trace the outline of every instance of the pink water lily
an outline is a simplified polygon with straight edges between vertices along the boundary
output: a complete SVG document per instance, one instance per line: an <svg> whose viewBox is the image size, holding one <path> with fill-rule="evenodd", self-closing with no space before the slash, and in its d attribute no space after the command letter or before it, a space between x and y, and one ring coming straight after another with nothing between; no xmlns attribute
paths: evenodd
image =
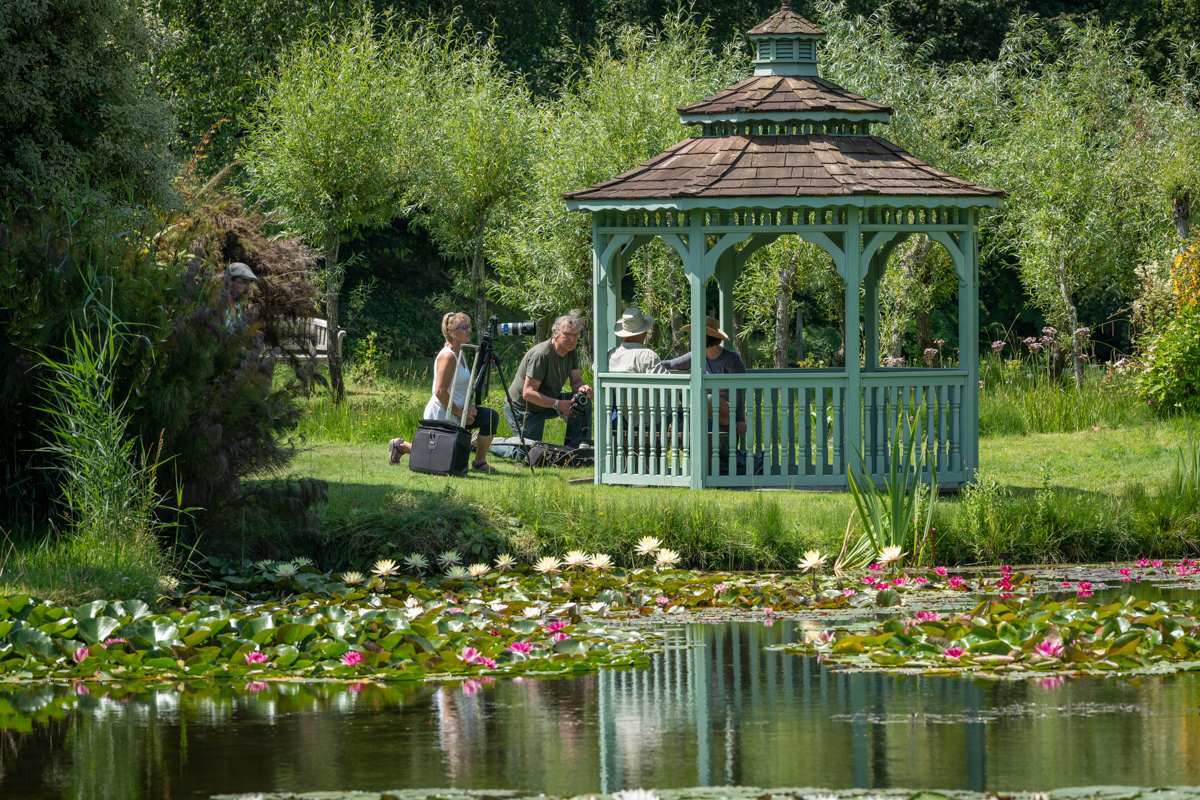
<svg viewBox="0 0 1200 800"><path fill-rule="evenodd" d="M722 593L729 588L729 584L725 583L718 583L713 587L714 593Z"/></svg>
<svg viewBox="0 0 1200 800"><path fill-rule="evenodd" d="M106 648L112 645L117 644L121 644L130 645L129 639L123 638L114 638L116 637L106 639L103 644Z"/></svg>
<svg viewBox="0 0 1200 800"><path fill-rule="evenodd" d="M664 596L660 596L655 598L655 602L659 605L665 605L669 603L669 599Z"/></svg>
<svg viewBox="0 0 1200 800"><path fill-rule="evenodd" d="M559 631L564 628L567 627L568 623L564 621L555 621L546 625L546 632L553 633Z"/></svg>
<svg viewBox="0 0 1200 800"><path fill-rule="evenodd" d="M929 583L928 579L922 576L917 576L912 579L913 583L917 585L922 584Z"/></svg>
<svg viewBox="0 0 1200 800"><path fill-rule="evenodd" d="M251 664L261 664L268 661L267 655L260 651L257 650L246 653L245 658L246 663Z"/></svg>
<svg viewBox="0 0 1200 800"><path fill-rule="evenodd" d="M363 662L364 658L361 652L355 651L351 651L344 654L340 659L341 663L347 666L353 666Z"/></svg>
<svg viewBox="0 0 1200 800"><path fill-rule="evenodd" d="M460 655L461 660L469 664L479 663L481 653L475 648L469 646L464 648Z"/></svg>
<svg viewBox="0 0 1200 800"><path fill-rule="evenodd" d="M875 576L865 575L861 578L861 582L868 585L871 585L875 583L876 579Z"/></svg>
<svg viewBox="0 0 1200 800"><path fill-rule="evenodd" d="M967 652L964 648L958 647L950 647L942 649L942 655L950 659L961 659Z"/></svg>
<svg viewBox="0 0 1200 800"><path fill-rule="evenodd" d="M950 587L956 589L964 585L965 582L963 578L959 576L953 576L949 581Z"/></svg>
<svg viewBox="0 0 1200 800"><path fill-rule="evenodd" d="M943 566L939 566L934 568L935 574L940 577L946 577L948 572L947 568Z"/></svg>
<svg viewBox="0 0 1200 800"><path fill-rule="evenodd" d="M512 642L508 649L513 652L520 653L528 653L532 651L533 646L530 642Z"/></svg>
<svg viewBox="0 0 1200 800"><path fill-rule="evenodd" d="M497 663L495 660L488 657L480 656L478 663L488 669L496 669Z"/></svg>
<svg viewBox="0 0 1200 800"><path fill-rule="evenodd" d="M80 663L90 656L90 648L86 647L81 647L72 652L72 657L76 663Z"/></svg>
<svg viewBox="0 0 1200 800"><path fill-rule="evenodd" d="M560 631L555 633L552 638L555 643L567 640L571 638L569 635Z"/></svg>
<svg viewBox="0 0 1200 800"><path fill-rule="evenodd" d="M1034 653L1044 657L1057 659L1061 658L1064 652L1064 647L1060 642L1044 641L1037 644L1034 648Z"/></svg>
<svg viewBox="0 0 1200 800"><path fill-rule="evenodd" d="M935 622L940 621L940 614L935 611L919 611L914 614L914 619L919 622Z"/></svg>

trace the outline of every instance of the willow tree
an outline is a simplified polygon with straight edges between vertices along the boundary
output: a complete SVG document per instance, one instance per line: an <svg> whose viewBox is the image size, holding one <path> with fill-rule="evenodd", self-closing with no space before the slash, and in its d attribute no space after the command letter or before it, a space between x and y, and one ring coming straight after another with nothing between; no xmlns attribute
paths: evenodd
<svg viewBox="0 0 1200 800"><path fill-rule="evenodd" d="M391 65L390 36L376 36L377 29L390 29L390 21L367 14L326 36L314 35L281 61L278 72L267 82L239 156L246 168L251 190L279 214L283 224L303 236L324 258L324 303L331 336L338 326L340 294L345 272L339 261L339 240L345 232L390 221L399 210L402 171L397 157L400 95ZM341 359L335 348L330 348L329 368L332 393L337 401L344 399Z"/></svg>
<svg viewBox="0 0 1200 800"><path fill-rule="evenodd" d="M590 308L592 269L591 223L586 215L568 212L560 194L600 182L636 166L691 134L680 123L675 108L698 100L723 88L747 71L747 59L737 50L716 56L709 49L704 25L697 17L682 13L668 15L658 33L625 26L602 38L612 42L589 52L576 52L577 76L541 114L530 187L519 212L495 237L496 280L491 287L498 298L542 318L575 307ZM665 330L662 317L686 319L687 292L671 292L682 273L677 261L665 248L643 248L631 265L646 311L659 319L658 336Z"/></svg>

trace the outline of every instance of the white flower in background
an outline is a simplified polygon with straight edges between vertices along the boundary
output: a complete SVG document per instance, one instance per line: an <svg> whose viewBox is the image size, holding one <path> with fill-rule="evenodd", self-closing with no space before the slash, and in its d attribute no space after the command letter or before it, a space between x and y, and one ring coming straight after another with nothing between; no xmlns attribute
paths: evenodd
<svg viewBox="0 0 1200 800"><path fill-rule="evenodd" d="M419 608L423 605L422 600L415 596L410 596L405 600L405 604L407 608Z"/></svg>
<svg viewBox="0 0 1200 800"><path fill-rule="evenodd" d="M288 563L279 565L275 569L275 575L279 578L285 578L295 576L299 570L293 564Z"/></svg>
<svg viewBox="0 0 1200 800"><path fill-rule="evenodd" d="M658 550L661 544L657 538L651 536L647 536L641 538L635 548L636 553L643 555L649 555Z"/></svg>
<svg viewBox="0 0 1200 800"><path fill-rule="evenodd" d="M567 553L563 561L565 568L569 570L572 569L582 568L587 565L590 558L586 553L580 550L572 550Z"/></svg>
<svg viewBox="0 0 1200 800"><path fill-rule="evenodd" d="M502 572L513 569L517 564L517 560L510 554L505 553L497 556L495 560L495 565L496 569Z"/></svg>
<svg viewBox="0 0 1200 800"><path fill-rule="evenodd" d="M452 580L466 580L471 578L471 574L464 568L458 565L453 565L446 570L445 577Z"/></svg>
<svg viewBox="0 0 1200 800"><path fill-rule="evenodd" d="M418 553L414 553L403 559L403 563L411 570L418 573L425 571L429 568L429 560L423 555Z"/></svg>
<svg viewBox="0 0 1200 800"><path fill-rule="evenodd" d="M442 553L437 556L437 560L439 564L443 569L453 565L457 565L461 563L461 556L456 550L452 549Z"/></svg>
<svg viewBox="0 0 1200 800"><path fill-rule="evenodd" d="M674 566L680 559L679 554L672 550L664 548L660 548L655 553L655 566L661 568L669 568Z"/></svg>
<svg viewBox="0 0 1200 800"><path fill-rule="evenodd" d="M660 800L653 790L635 789L629 789L623 791L615 792L613 795L614 800Z"/></svg>
<svg viewBox="0 0 1200 800"><path fill-rule="evenodd" d="M477 563L468 567L468 571L471 576L475 578L479 578L484 576L490 572L490 567L485 563Z"/></svg>
<svg viewBox="0 0 1200 800"><path fill-rule="evenodd" d="M798 565L799 569L806 571L814 571L824 566L827 560L827 556L814 549L805 552L801 561Z"/></svg>
<svg viewBox="0 0 1200 800"><path fill-rule="evenodd" d="M352 586L360 584L365 580L365 576L361 573L356 571L343 572L341 576L341 581L347 585Z"/></svg>
<svg viewBox="0 0 1200 800"><path fill-rule="evenodd" d="M560 560L556 557L552 556L544 556L538 560L534 566L535 571L544 574L553 574L559 571L561 564Z"/></svg>
<svg viewBox="0 0 1200 800"><path fill-rule="evenodd" d="M261 560L254 563L255 567L265 572L273 572L274 562L267 560Z"/></svg>
<svg viewBox="0 0 1200 800"><path fill-rule="evenodd" d="M523 615L529 619L537 619L542 615L543 609L537 606L530 606L523 609Z"/></svg>
<svg viewBox="0 0 1200 800"><path fill-rule="evenodd" d="M592 569L602 571L613 569L614 564L612 559L609 555L601 553L595 553L589 557L588 566Z"/></svg>
<svg viewBox="0 0 1200 800"><path fill-rule="evenodd" d="M372 572L377 576L383 578L394 576L398 573L399 569L397 563L391 559L382 559L375 562Z"/></svg>
<svg viewBox="0 0 1200 800"><path fill-rule="evenodd" d="M879 558L880 562L884 564L890 564L900 560L905 555L900 546L893 545L884 548L880 551Z"/></svg>
<svg viewBox="0 0 1200 800"><path fill-rule="evenodd" d="M299 569L308 566L312 566L313 562L309 557L300 556L293 559L290 563Z"/></svg>

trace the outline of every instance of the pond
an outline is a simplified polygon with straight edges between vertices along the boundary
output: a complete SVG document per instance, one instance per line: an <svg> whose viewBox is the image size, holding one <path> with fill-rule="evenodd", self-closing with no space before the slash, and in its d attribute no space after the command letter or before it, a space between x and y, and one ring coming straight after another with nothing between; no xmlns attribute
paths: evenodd
<svg viewBox="0 0 1200 800"><path fill-rule="evenodd" d="M780 620L770 626L745 622L678 625L648 669L604 672L566 680L501 679L449 684L156 684L83 694L68 686L0 690L0 797L43 798L206 797L214 793L420 788L516 788L555 794L712 785L914 788L1029 791L1098 784L1146 785L1200 784L1200 681L1195 674L1118 679L991 681L944 677L830 672L816 659L766 649L798 640L799 624Z"/></svg>

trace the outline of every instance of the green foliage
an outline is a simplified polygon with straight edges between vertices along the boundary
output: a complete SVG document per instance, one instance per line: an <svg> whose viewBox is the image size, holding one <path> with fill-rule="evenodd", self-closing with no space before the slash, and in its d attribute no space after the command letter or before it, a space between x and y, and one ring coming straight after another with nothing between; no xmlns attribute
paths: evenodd
<svg viewBox="0 0 1200 800"><path fill-rule="evenodd" d="M1161 332L1152 338L1144 351L1144 369L1137 379L1138 391L1148 404L1159 411L1171 413L1177 410L1193 410L1200 407L1200 305L1185 305L1180 307Z"/></svg>
<svg viewBox="0 0 1200 800"><path fill-rule="evenodd" d="M171 198L170 180L173 170L169 152L174 127L166 102L155 93L148 65L153 47L153 18L143 13L142 6L129 0L90 0L69 4L37 3L3 0L0 5L0 65L0 98L0 183L23 190L28 183L61 189L122 184L137 201L161 205Z"/></svg>
<svg viewBox="0 0 1200 800"><path fill-rule="evenodd" d="M857 544L848 551L845 563L852 568L860 566L868 558L879 558L886 549L893 549L897 555L911 552L911 563L918 563L930 536L938 496L936 464L930 459L924 430L922 406L908 420L905 408L898 406L888 422L892 431L888 452L889 475L882 490L877 490L864 470L856 480L852 470L847 472L857 515L863 529ZM920 477L927 466L930 473L929 484L924 483Z"/></svg>
<svg viewBox="0 0 1200 800"><path fill-rule="evenodd" d="M281 468L293 454L278 439L294 426L297 412L289 392L271 389L273 365L251 311L232 329L226 326L224 284L182 260L153 252L161 221L153 215L115 214L95 195L77 197L72 205L9 209L6 217L13 232L11 246L0 251L0 304L8 313L1 374L0 411L7 421L1 441L7 514L42 520L59 492L45 468L56 465L52 453L40 452L51 420L40 408L45 376L38 363L72 345L72 331L96 330L101 322L114 325L128 340L115 358L114 397L123 398L137 452L154 453L166 464L158 477L167 487L182 487L184 505L214 511L240 497L240 480L248 474ZM27 287L39 287L31 297Z"/></svg>

